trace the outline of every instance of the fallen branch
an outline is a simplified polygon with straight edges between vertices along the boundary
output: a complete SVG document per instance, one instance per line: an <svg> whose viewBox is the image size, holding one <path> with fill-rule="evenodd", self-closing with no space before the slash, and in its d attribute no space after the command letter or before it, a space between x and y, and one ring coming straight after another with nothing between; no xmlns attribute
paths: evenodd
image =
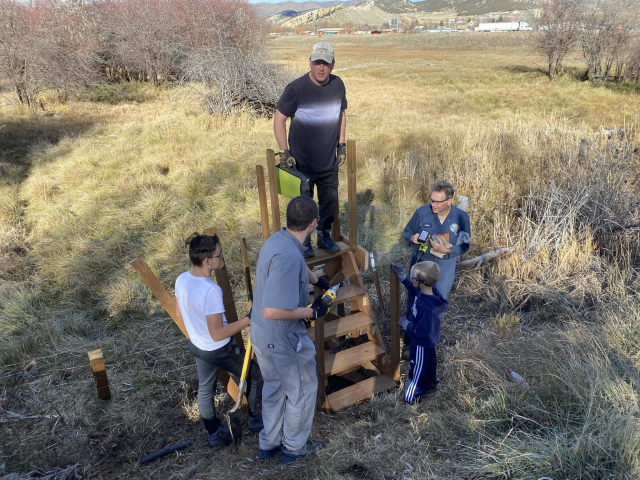
<svg viewBox="0 0 640 480"><path fill-rule="evenodd" d="M0 418L0 423L8 423L14 421L26 420L33 419L59 419L60 417L56 415L22 415L11 411L7 411L7 414L1 417Z"/></svg>
<svg viewBox="0 0 640 480"><path fill-rule="evenodd" d="M475 268L480 267L486 260L490 260L497 257L501 256L511 251L513 247L506 247L491 251L470 259L459 262L456 266L465 266L474 265Z"/></svg>

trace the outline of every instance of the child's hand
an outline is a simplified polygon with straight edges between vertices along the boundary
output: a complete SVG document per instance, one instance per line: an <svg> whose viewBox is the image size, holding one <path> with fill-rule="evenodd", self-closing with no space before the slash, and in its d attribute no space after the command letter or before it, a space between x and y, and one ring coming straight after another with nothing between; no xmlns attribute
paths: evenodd
<svg viewBox="0 0 640 480"><path fill-rule="evenodd" d="M401 316L399 320L398 321L398 325L405 330L406 330L409 323L410 323L408 320L405 316Z"/></svg>
<svg viewBox="0 0 640 480"><path fill-rule="evenodd" d="M406 278L406 274L404 272L403 265L400 263L394 263L396 264L391 264L391 268L394 273L396 274L400 281L402 281Z"/></svg>

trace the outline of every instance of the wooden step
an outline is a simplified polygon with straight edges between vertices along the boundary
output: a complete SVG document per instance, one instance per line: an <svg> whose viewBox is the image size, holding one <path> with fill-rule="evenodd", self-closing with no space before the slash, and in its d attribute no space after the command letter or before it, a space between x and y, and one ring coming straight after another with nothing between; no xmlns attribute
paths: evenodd
<svg viewBox="0 0 640 480"><path fill-rule="evenodd" d="M370 341L363 344L352 347L329 356L325 356L325 376L339 373L347 369L364 361L375 359L379 355L386 354L385 349Z"/></svg>
<svg viewBox="0 0 640 480"><path fill-rule="evenodd" d="M332 306L342 304L346 302L354 299L365 294L365 291L359 287L355 285L345 285L339 288L338 294L336 298L331 304ZM315 296L311 295L309 299L309 303L313 303Z"/></svg>
<svg viewBox="0 0 640 480"><path fill-rule="evenodd" d="M358 313L330 321L325 321L324 328L324 336L325 340L335 337L343 336L364 329L371 328L375 323L373 319L363 312ZM312 341L315 341L315 328L312 327L307 330L309 336Z"/></svg>
<svg viewBox="0 0 640 480"><path fill-rule="evenodd" d="M317 247L314 248L315 256L305 259L307 266L311 267L314 266L327 263L330 260L339 257L343 253L351 250L347 244L343 242L337 242L336 244L340 247L340 251L334 254L329 253L325 250Z"/></svg>
<svg viewBox="0 0 640 480"><path fill-rule="evenodd" d="M390 390L398 386L388 375L381 374L350 386L333 393L327 396L328 403L332 411L336 412L360 402L367 400L373 395L381 392Z"/></svg>

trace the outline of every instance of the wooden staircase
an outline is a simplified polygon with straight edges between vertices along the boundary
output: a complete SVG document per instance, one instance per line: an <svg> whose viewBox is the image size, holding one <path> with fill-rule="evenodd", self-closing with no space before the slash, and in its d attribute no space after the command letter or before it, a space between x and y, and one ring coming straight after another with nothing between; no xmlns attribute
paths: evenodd
<svg viewBox="0 0 640 480"><path fill-rule="evenodd" d="M336 313L331 312L311 324L308 329L308 334L316 345L317 359L317 371L319 384L318 405L322 410L335 412L366 400L375 394L395 388L397 384L389 367L390 363L378 326L371 313L368 297L353 252L347 248L341 248L340 252L332 255L323 250L317 251L317 256L308 259L308 266L316 266L319 261L325 262L323 272L318 272L329 280L342 272L345 278L332 305ZM342 377L340 385L350 381L353 384L327 394L327 388L333 391L331 376ZM340 349L334 353L330 348L325 350L325 345L334 343L340 344ZM311 302L320 291L310 294Z"/></svg>
<svg viewBox="0 0 640 480"><path fill-rule="evenodd" d="M319 385L318 394L318 407L327 412L335 412L369 399L372 395L396 388L399 382L399 350L393 347L393 363L387 353L375 319L372 315L369 301L359 268L367 268L368 254L357 242L356 173L355 141L347 141L348 209L349 237L340 234L340 212L337 204L332 237L340 248L339 252L332 254L315 247L315 256L306 260L307 266L329 281L342 275L344 279L328 314L312 322L308 328L308 333L316 348L316 365ZM272 227L270 232L264 169L258 164L256 168L264 240L280 229L280 197L277 186L274 150L267 150L267 161ZM310 303L322 291L317 288L309 296ZM397 330L392 327L392 336L397 337Z"/></svg>

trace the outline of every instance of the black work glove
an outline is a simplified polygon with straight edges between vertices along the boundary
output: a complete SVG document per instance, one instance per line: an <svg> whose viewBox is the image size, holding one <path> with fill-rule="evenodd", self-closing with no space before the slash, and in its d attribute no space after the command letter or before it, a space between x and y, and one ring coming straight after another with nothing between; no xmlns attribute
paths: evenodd
<svg viewBox="0 0 640 480"><path fill-rule="evenodd" d="M316 298L310 308L313 310L313 320L324 316L328 311L328 306L322 302L322 293L316 297Z"/></svg>
<svg viewBox="0 0 640 480"><path fill-rule="evenodd" d="M280 164L279 162L280 167L289 168L294 168L296 164L296 160L288 149L286 150L282 150L278 152L278 154L280 158Z"/></svg>
<svg viewBox="0 0 640 480"><path fill-rule="evenodd" d="M249 312L246 314L246 318L247 317L251 319L252 311L252 307L251 307Z"/></svg>
<svg viewBox="0 0 640 480"><path fill-rule="evenodd" d="M346 143L339 143L338 146L337 154L338 160L338 164L339 166L343 165L346 161L347 157L347 150Z"/></svg>
<svg viewBox="0 0 640 480"><path fill-rule="evenodd" d="M324 278L318 277L318 279L316 283L312 285L319 287L324 291L328 290L330 287L330 285L328 281Z"/></svg>
<svg viewBox="0 0 640 480"><path fill-rule="evenodd" d="M394 273L396 274L400 281L402 281L407 278L405 272L404 274L403 265L400 263L394 263L396 264L391 264L391 268Z"/></svg>

